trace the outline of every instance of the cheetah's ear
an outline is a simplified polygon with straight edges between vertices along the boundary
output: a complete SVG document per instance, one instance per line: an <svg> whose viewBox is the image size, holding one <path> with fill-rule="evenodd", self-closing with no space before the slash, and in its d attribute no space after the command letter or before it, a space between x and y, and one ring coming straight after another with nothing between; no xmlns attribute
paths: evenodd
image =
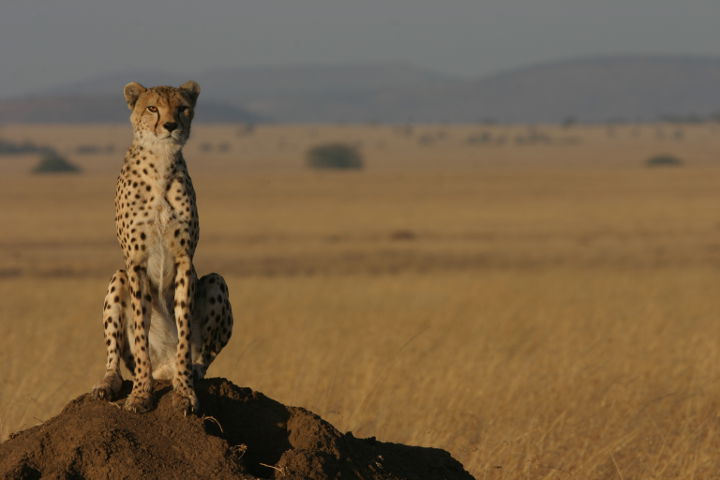
<svg viewBox="0 0 720 480"><path fill-rule="evenodd" d="M194 106L195 103L200 93L200 87L198 83L194 81L188 81L184 83L178 88L184 90L189 97Z"/></svg>
<svg viewBox="0 0 720 480"><path fill-rule="evenodd" d="M144 86L137 82L131 82L126 84L124 88L124 96L130 110L133 109L140 95L147 90Z"/></svg>

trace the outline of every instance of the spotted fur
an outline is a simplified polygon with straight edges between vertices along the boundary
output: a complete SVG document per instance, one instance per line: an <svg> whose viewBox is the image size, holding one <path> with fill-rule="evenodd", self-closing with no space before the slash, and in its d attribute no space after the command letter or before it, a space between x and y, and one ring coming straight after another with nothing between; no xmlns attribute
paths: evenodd
<svg viewBox="0 0 720 480"><path fill-rule="evenodd" d="M178 88L163 86L147 88L133 81L124 87L124 96L132 112L130 118L133 129L133 142L127 152L116 187L115 204L116 233L125 261L125 269L118 270L111 279L103 308L103 321L107 351L106 373L102 381L92 390L96 398L114 399L121 389L120 357L133 375L133 387L124 408L141 413L152 408L152 379L172 379L176 402L184 412L197 411L198 403L192 380L202 378L213 359L227 343L231 335L233 320L227 285L220 275L213 273L198 279L192 260L200 236L195 192L181 151L189 136L194 108L200 89L196 82L187 82Z"/></svg>

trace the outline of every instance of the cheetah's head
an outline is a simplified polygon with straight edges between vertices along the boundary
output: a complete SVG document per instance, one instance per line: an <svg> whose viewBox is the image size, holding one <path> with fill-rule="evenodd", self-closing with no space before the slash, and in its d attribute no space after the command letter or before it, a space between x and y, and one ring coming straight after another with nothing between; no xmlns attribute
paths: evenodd
<svg viewBox="0 0 720 480"><path fill-rule="evenodd" d="M136 82L128 83L124 88L124 96L129 108L132 112L130 118L135 137L143 142L155 143L160 142L181 147L188 139L196 101L200 92L200 86L195 81L189 81L178 87L160 86L147 88Z"/></svg>

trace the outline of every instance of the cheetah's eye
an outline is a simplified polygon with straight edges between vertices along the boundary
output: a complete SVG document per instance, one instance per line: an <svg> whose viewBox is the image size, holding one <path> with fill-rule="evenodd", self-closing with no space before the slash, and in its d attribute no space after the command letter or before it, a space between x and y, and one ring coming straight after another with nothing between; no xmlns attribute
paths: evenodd
<svg viewBox="0 0 720 480"><path fill-rule="evenodd" d="M149 106L147 107L146 107L149 112L156 113L158 112L158 110L156 106Z"/></svg>

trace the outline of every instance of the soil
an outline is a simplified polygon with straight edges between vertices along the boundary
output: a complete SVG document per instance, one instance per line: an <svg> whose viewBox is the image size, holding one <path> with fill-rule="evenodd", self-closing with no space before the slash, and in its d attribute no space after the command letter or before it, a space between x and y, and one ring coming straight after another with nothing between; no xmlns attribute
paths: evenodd
<svg viewBox="0 0 720 480"><path fill-rule="evenodd" d="M173 407L171 387L160 383L156 388L157 407L149 413L135 414L122 410L122 400L114 403L91 399L88 395L83 395L70 402L59 415L42 424L13 435L0 446L0 479L140 479L144 478L251 479L276 479L459 480L472 480L472 476L444 450L381 442L373 438L359 439L348 433L343 434L318 416L302 408L286 406L248 388L241 388L224 379L216 378L199 382L196 387L202 410L199 416L185 416ZM123 390L126 395L131 385L127 381Z"/></svg>

